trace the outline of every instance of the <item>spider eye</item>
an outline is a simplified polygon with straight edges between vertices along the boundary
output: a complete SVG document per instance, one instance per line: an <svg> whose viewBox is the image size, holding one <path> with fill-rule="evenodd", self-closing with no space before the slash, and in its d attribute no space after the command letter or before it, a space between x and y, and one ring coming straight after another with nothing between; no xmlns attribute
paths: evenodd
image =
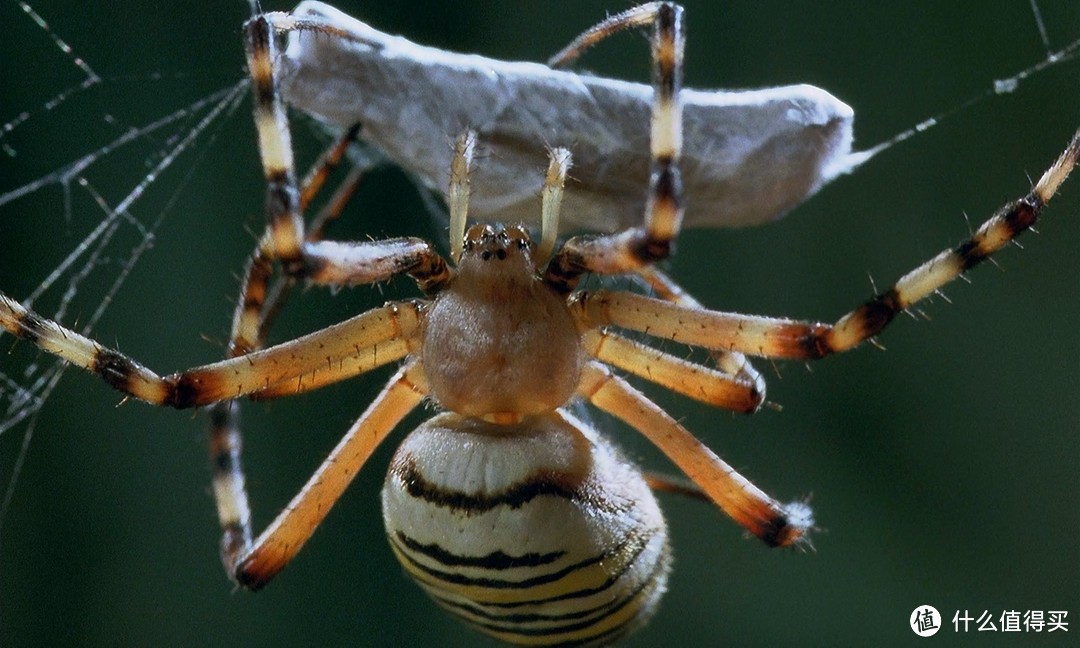
<svg viewBox="0 0 1080 648"><path fill-rule="evenodd" d="M508 226L505 231L509 240L514 242L520 250L530 249L532 245L532 240L527 230L520 226Z"/></svg>

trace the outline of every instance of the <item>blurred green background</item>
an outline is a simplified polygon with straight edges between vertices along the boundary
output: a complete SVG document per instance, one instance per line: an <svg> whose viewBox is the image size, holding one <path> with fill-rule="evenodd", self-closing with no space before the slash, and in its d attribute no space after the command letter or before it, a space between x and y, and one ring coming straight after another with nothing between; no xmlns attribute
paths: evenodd
<svg viewBox="0 0 1080 648"><path fill-rule="evenodd" d="M770 382L769 398L784 408L740 418L649 388L649 393L739 469L781 500L810 495L821 530L809 555L766 550L708 505L662 495L677 559L668 594L656 618L629 645L892 645L918 641L906 622L916 605L933 604L947 617L937 645L959 642L949 623L956 610L998 617L1005 610L1068 610L1071 633L1022 637L1046 645L1075 645L1080 588L1080 177L1048 208L1041 232L999 256L1004 273L986 266L926 307L930 322L903 317L882 337L886 352L869 347L815 365L758 363ZM377 495L393 443L379 451L297 560L262 593L235 592L221 571L204 438L205 416L126 404L100 382L71 370L41 412L5 516L0 547L0 645L321 646L490 645L431 605L400 570L383 538ZM868 273L882 286L963 236L1005 201L1024 193L1080 125L1080 65L1071 60L1039 74L1010 95L989 97L838 181L780 223L749 230L687 232L670 269L704 304L728 310L819 319L835 318L870 294ZM1009 76L1047 57L1028 2L802 3L733 1L689 3L688 86L747 87L807 82L826 88L856 108L856 144L863 149L988 90L991 80ZM0 194L26 184L144 124L242 78L240 30L248 5L238 2L120 3L37 2L32 6L105 81L48 111L45 103L84 77L11 0L0 7L0 124L31 116L0 141ZM129 211L145 223L165 214L153 244L95 329L97 337L167 372L220 358L242 263L261 224L262 187L247 103L164 174ZM338 5L383 30L429 44L505 58L540 60L622 3L351 2ZM246 463L258 526L283 506L381 385L382 373L296 399L245 407ZM69 195L57 184L0 207L0 289L18 299L29 294L103 215L86 191L72 183ZM443 238L402 175L388 170L369 182L333 234L345 238L410 234ZM277 340L325 325L412 290L403 280L383 290L304 291L280 323ZM84 172L109 204L116 205L156 162L167 137L154 132ZM585 67L625 78L648 78L644 39L626 35L588 55ZM1054 49L1080 38L1080 2L1038 2ZM27 433L24 424L0 434L0 478L8 484ZM664 470L667 463L629 431L598 418L645 465ZM64 321L88 319L107 285L94 274ZM17 380L38 355L23 343L0 359L0 372ZM118 238L100 270L114 275L136 237ZM320 147L301 119L295 137L303 161ZM974 644L1017 643L1016 635L973 632L964 637ZM50 313L62 291L55 290L38 304Z"/></svg>

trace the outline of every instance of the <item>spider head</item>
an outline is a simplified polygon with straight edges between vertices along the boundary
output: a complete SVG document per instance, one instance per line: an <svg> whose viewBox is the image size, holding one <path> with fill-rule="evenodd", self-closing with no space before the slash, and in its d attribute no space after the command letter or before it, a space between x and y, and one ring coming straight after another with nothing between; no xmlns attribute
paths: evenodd
<svg viewBox="0 0 1080 648"><path fill-rule="evenodd" d="M465 235L462 255L458 263L459 270L466 273L472 271L494 274L512 273L516 271L524 271L533 275L537 269L533 260L534 244L526 229L520 226L506 226L499 224L476 224L469 228Z"/></svg>

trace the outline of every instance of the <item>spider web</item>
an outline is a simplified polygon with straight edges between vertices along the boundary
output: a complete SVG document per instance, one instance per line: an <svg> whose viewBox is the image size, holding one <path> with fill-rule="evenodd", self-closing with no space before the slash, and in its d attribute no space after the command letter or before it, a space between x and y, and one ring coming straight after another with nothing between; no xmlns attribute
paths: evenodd
<svg viewBox="0 0 1080 648"><path fill-rule="evenodd" d="M76 304L80 319L75 329L89 335L144 253L153 246L158 226L172 215L190 175L204 156L199 147L210 146L221 121L235 112L247 87L243 81L235 82L147 120L122 119L112 112L85 113L115 101L116 90L135 84L155 85L165 79L159 74L102 77L28 4L21 1L8 24L39 30L45 59L52 58L61 69L66 64L75 79L37 106L8 115L0 128L4 180L14 180L0 190L0 208L5 215L3 229L13 234L22 201L44 194L55 206L48 221L34 226L63 232L67 248L53 268L22 299L22 303L66 322ZM25 422L24 440L0 507L0 526L16 482L22 458L34 434L34 417L48 399L64 371L64 364L41 358L13 374L10 369L0 373L0 435ZM103 125L97 140L63 160L62 165L22 183L43 158L57 160L59 147L48 149L40 129L71 128L73 123ZM146 197L161 182L168 184L162 196ZM3 236L8 246L17 243L16 236ZM17 277L16 271L7 270L4 275Z"/></svg>
<svg viewBox="0 0 1080 648"><path fill-rule="evenodd" d="M0 18L22 50L4 52L3 87L13 89L0 104L0 291L84 334L92 335L118 299L126 300L129 312L140 299L132 287L150 256L199 258L203 251L188 239L181 245L160 233L198 227L229 228L230 234L207 230L206 237L231 236L250 242L249 229L258 227L259 191L234 196L231 213L214 213L222 203L207 204L202 197L212 192L231 193L214 182L233 168L219 162L228 149L242 149L250 162L243 174L258 181L257 156L247 117L248 92L236 29L247 9L238 4L206 40L214 44L209 65L196 56L203 51L179 40L164 42L165 25L130 25L110 31L81 31L70 15L49 6L21 2L4 4ZM851 170L914 138L924 138L943 124L973 117L1012 97L1022 97L1028 82L1045 75L1072 76L1064 92L1076 122L1075 62L1080 40L1056 19L1044 20L1043 9L1067 16L1059 7L1031 1L1016 29L1040 54L1029 58L1003 57L1009 61L949 96L927 88L928 111L895 117L904 127L894 134L879 122L871 136L881 143L866 148ZM33 451L40 413L47 408L65 406L53 396L65 372L63 364L18 345L0 360L0 556L9 512L22 481L24 461ZM190 63L177 65L177 58L140 61L114 56L117 48L138 56L155 51L191 51ZM223 321L191 334L224 335L231 294L219 296L214 314ZM1069 134L1068 124L1056 123L1053 137L1064 143ZM218 262L239 273L242 254ZM849 99L842 89L830 87L827 80L809 79ZM856 133L866 114L856 101ZM159 315L148 312L143 321L149 326ZM481 21L483 17L470 13L458 19ZM161 20L182 21L186 17L174 14ZM10 336L3 336L4 351L13 344ZM395 226L379 224L379 235ZM15 77L30 72L35 82ZM80 374L67 380L90 381ZM383 26L365 9L373 24Z"/></svg>

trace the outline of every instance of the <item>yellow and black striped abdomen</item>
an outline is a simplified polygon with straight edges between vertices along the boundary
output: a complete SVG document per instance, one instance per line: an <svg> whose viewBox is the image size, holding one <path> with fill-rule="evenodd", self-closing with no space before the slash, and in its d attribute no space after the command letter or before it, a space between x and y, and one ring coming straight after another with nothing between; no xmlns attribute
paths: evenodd
<svg viewBox="0 0 1080 648"><path fill-rule="evenodd" d="M562 411L515 425L498 425L450 414L438 415L413 432L395 454L383 491L383 513L390 544L404 567L441 606L483 631L508 642L530 645L577 644L609 641L643 623L651 615L664 590L670 562L666 526L655 499L638 469L624 460L606 440Z"/></svg>

